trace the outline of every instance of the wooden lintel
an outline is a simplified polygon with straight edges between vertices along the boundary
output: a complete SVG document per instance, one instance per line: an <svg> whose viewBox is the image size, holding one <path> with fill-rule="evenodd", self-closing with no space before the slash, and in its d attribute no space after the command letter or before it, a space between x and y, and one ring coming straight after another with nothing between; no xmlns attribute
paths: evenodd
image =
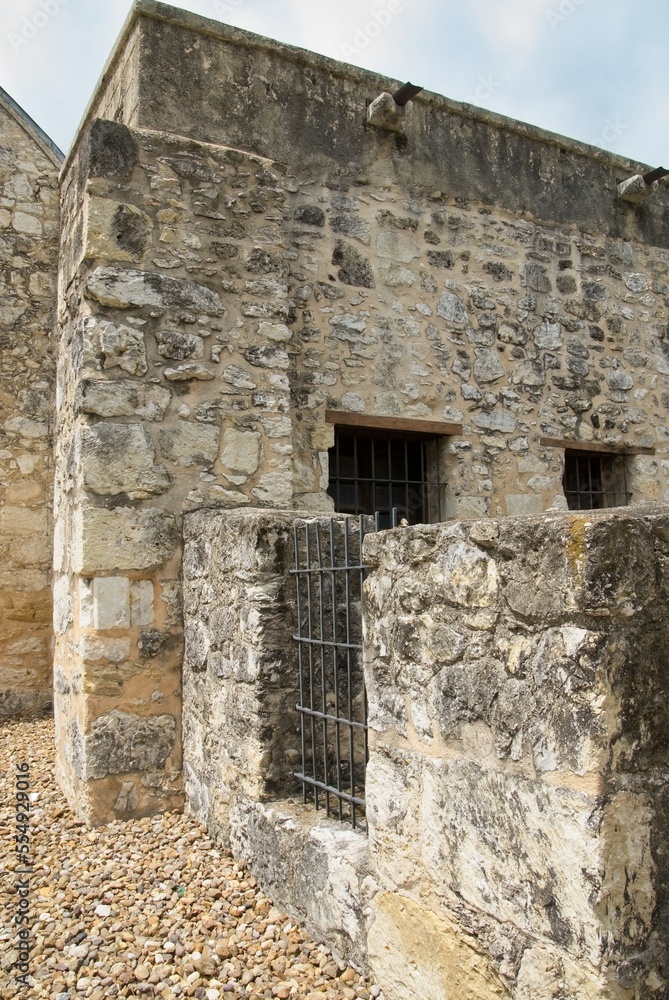
<svg viewBox="0 0 669 1000"><path fill-rule="evenodd" d="M461 424L394 417L382 417L345 411L327 410L325 416L326 422L340 426L349 426L364 429L395 431L405 433L414 433L419 435L444 436L461 435L463 429Z"/></svg>
<svg viewBox="0 0 669 1000"><path fill-rule="evenodd" d="M626 455L655 455L655 448L651 447L630 446L613 444L607 444L602 442L561 439L546 437L541 437L538 443L542 446L574 451L581 451L591 453Z"/></svg>

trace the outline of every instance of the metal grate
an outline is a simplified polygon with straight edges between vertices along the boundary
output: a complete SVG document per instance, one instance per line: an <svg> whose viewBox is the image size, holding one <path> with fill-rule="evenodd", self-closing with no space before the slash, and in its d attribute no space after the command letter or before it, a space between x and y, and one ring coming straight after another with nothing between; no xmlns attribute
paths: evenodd
<svg viewBox="0 0 669 1000"><path fill-rule="evenodd" d="M565 455L565 465L563 479L563 489L570 510L604 509L629 504L630 496L627 489L624 455L593 453L566 450Z"/></svg>
<svg viewBox="0 0 669 1000"><path fill-rule="evenodd" d="M381 528L390 528L392 508L397 508L400 517L410 524L431 523L442 520L442 485L439 480L438 440L417 435L405 435L361 429L335 428L335 446L329 452L329 494L333 499L336 511L353 515L378 513Z"/></svg>
<svg viewBox="0 0 669 1000"><path fill-rule="evenodd" d="M357 826L365 826L365 773L368 757L367 705L362 664L362 585L366 569L362 559L362 545L366 530L379 530L370 519L360 516L356 519L332 519L327 522L296 522L294 529L295 569L298 627L294 638L298 645L299 683L299 702L297 706L301 727L301 770L295 773L303 788L303 800Z"/></svg>

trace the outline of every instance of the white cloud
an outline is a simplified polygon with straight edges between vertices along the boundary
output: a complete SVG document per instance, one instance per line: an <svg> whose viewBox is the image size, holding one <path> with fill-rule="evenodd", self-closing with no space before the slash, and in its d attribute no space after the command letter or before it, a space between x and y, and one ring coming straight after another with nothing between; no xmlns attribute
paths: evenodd
<svg viewBox="0 0 669 1000"><path fill-rule="evenodd" d="M533 51L549 24L546 14L558 6L559 0L470 0L472 12L482 33L499 53L509 55L509 48L516 54Z"/></svg>

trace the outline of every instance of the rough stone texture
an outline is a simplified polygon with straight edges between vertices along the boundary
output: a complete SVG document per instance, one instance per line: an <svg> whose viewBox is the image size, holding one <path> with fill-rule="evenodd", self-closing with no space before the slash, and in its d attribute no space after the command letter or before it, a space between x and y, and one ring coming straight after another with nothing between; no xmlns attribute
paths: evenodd
<svg viewBox="0 0 669 1000"><path fill-rule="evenodd" d="M371 898L368 843L365 834L295 804L291 796L299 792L293 773L299 761L299 722L294 707L298 696L296 659L291 637L296 628L295 585L291 576L294 514L268 511L223 512L210 509L187 514L184 532L184 613L186 637L184 663L184 778L190 809L211 832L231 845L236 858L244 858L272 896L343 959L366 965L366 908Z"/></svg>
<svg viewBox="0 0 669 1000"><path fill-rule="evenodd" d="M54 397L55 368L51 335L54 317L59 213L57 185L60 160L29 121L0 96L0 565L0 717L40 712L51 704L52 618L51 573L52 527L50 515L53 473L51 427Z"/></svg>
<svg viewBox="0 0 669 1000"><path fill-rule="evenodd" d="M366 671L371 733L367 791L371 857L382 892L373 905L369 934L369 964L390 996L442 998L446 982L467 969L471 996L529 998L566 996L651 999L669 989L667 814L669 663L667 657L669 507L660 505L606 513L479 521L402 529L367 537L364 553L372 568L365 585ZM417 941L432 941L428 965L415 958Z"/></svg>
<svg viewBox="0 0 669 1000"><path fill-rule="evenodd" d="M98 717L90 702L97 682L110 691L110 668L81 660L79 581L118 573L153 586L161 620L148 626L171 637L163 645L130 629L126 635L148 672L141 698L150 698L149 670L174 678L167 713L179 717L175 670L182 633L175 594L181 556L178 538L182 515L208 505L327 511L328 460L325 410L463 423L462 437L439 439L442 515L472 517L551 508L562 502L563 451L539 443L546 436L656 452L626 458L632 502L666 497L669 468L666 410L669 370L665 352L669 259L665 189L639 208L616 199L617 178L639 166L489 115L464 110L435 95L420 95L397 135L365 127L365 98L393 88L389 81L143 0L137 5L63 173L59 319L60 352L57 447L55 587L59 598L56 658L71 690L59 700L63 732L76 722L81 740ZM135 680L122 679L118 710L134 712ZM40 433L40 422L30 416L18 429L27 436ZM98 441L117 450L103 466ZM164 771L167 802L175 791ZM130 436L137 447L125 451L120 443ZM195 655L202 636L187 640ZM79 442L96 443L83 454Z"/></svg>
<svg viewBox="0 0 669 1000"><path fill-rule="evenodd" d="M285 705L296 698L293 651L285 636L293 633L294 599L289 571L291 565L293 515L258 511L224 513L209 509L188 514L185 523L183 564L185 635L184 672L184 728L189 744L189 758L185 761L186 775L197 773L211 796L209 809L202 809L202 819L222 823L238 794L257 802L276 797L287 788L293 790L292 769L300 739L295 715L284 711Z"/></svg>

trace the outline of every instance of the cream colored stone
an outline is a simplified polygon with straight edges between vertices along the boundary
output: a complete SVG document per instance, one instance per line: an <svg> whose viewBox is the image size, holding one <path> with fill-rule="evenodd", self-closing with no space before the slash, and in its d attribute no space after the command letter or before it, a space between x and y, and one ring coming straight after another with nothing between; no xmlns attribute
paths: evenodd
<svg viewBox="0 0 669 1000"><path fill-rule="evenodd" d="M261 341L267 339L276 342L286 342L290 340L292 336L290 329L283 324L261 323L257 334Z"/></svg>
<svg viewBox="0 0 669 1000"><path fill-rule="evenodd" d="M261 436L259 432L239 430L233 427L226 427L223 432L220 460L224 468L238 474L251 475L258 469L260 461L260 444Z"/></svg>
<svg viewBox="0 0 669 1000"><path fill-rule="evenodd" d="M217 425L199 423L183 420L179 420L175 425L159 430L159 442L162 455L178 466L185 467L199 465L209 466L214 462L218 454L220 439L220 429Z"/></svg>
<svg viewBox="0 0 669 1000"><path fill-rule="evenodd" d="M258 484L251 492L261 503L280 508L285 508L291 505L293 493L292 478L290 474L284 473L266 473L260 477Z"/></svg>
<svg viewBox="0 0 669 1000"><path fill-rule="evenodd" d="M45 538L47 530L47 511L43 508L34 509L7 505L0 510L0 531L5 535L33 536L38 535Z"/></svg>
<svg viewBox="0 0 669 1000"><path fill-rule="evenodd" d="M499 575L495 562L480 550L460 540L447 547L438 557L431 568L430 579L431 584L440 588L450 603L469 608L489 607L496 602L499 585Z"/></svg>
<svg viewBox="0 0 669 1000"><path fill-rule="evenodd" d="M132 626L144 627L152 624L154 620L154 586L150 580L139 580L130 582L130 610Z"/></svg>
<svg viewBox="0 0 669 1000"><path fill-rule="evenodd" d="M98 321L89 318L83 325L83 363L92 367L107 369L118 367L129 374L137 376L145 375L147 369L146 353L143 334L140 330L124 325L115 325L107 321Z"/></svg>
<svg viewBox="0 0 669 1000"><path fill-rule="evenodd" d="M163 493L169 488L171 480L164 466L155 464L155 449L146 429L140 424L128 424L100 422L89 427L81 428L79 434L84 483L86 488L99 495L116 495L123 493L136 500L148 498Z"/></svg>
<svg viewBox="0 0 669 1000"><path fill-rule="evenodd" d="M149 241L153 224L149 216L131 204L117 202L111 199L95 197L90 197L86 204L85 257L124 261L141 262L146 247Z"/></svg>
<svg viewBox="0 0 669 1000"><path fill-rule="evenodd" d="M560 1000L563 996L580 1000L629 1000L630 994L614 981L585 964L578 964L568 958L562 951L540 944L536 944L524 952L519 972L515 1000Z"/></svg>
<svg viewBox="0 0 669 1000"><path fill-rule="evenodd" d="M82 636L78 644L78 652L85 663L93 664L99 661L108 661L114 663L121 663L129 659L131 654L131 644L129 638L113 638L94 636Z"/></svg>
<svg viewBox="0 0 669 1000"><path fill-rule="evenodd" d="M79 578L78 583L79 617L79 624L81 628L93 628L94 621L93 588L93 581Z"/></svg>
<svg viewBox="0 0 669 1000"><path fill-rule="evenodd" d="M385 892L376 897L368 940L369 962L375 979L389 998L400 1000L442 1000L446 998L474 1000L511 997L510 992L492 970L480 946L453 921L426 908L407 896Z"/></svg>
<svg viewBox="0 0 669 1000"><path fill-rule="evenodd" d="M652 927L656 903L655 872L651 843L651 832L653 828L653 810L648 795L621 791L606 805L601 831L605 868L601 897L605 910L605 926L614 933L616 940L621 940L626 945L641 946Z"/></svg>
<svg viewBox="0 0 669 1000"><path fill-rule="evenodd" d="M104 417L132 416L151 421L163 419L171 400L171 393L167 388L125 379L116 379L112 381L97 380L84 380L80 385L80 407L82 411Z"/></svg>
<svg viewBox="0 0 669 1000"><path fill-rule="evenodd" d="M73 619L73 602L70 587L70 582L67 576L61 576L54 581L53 596L53 616L54 630L57 635L63 635L67 630Z"/></svg>
<svg viewBox="0 0 669 1000"><path fill-rule="evenodd" d="M120 577L97 577L92 582L93 604L93 624L97 630L122 629L130 628L130 582L128 578Z"/></svg>
<svg viewBox="0 0 669 1000"><path fill-rule="evenodd" d="M132 509L119 507L112 510L90 507L76 509L73 519L72 564L74 572L84 575L107 571L140 570L161 565L172 556L179 541L173 516L159 508Z"/></svg>
<svg viewBox="0 0 669 1000"><path fill-rule="evenodd" d="M394 231L383 231L378 234L376 241L376 252L380 257L399 262L407 263L421 255L421 249L418 243L409 237Z"/></svg>
<svg viewBox="0 0 669 1000"><path fill-rule="evenodd" d="M32 439L48 438L48 425L42 422L23 417L14 417L5 421L3 425L5 431L11 434L18 434L21 438Z"/></svg>
<svg viewBox="0 0 669 1000"><path fill-rule="evenodd" d="M42 236L42 223L34 215L19 211L15 211L12 215L12 227L19 233L31 236Z"/></svg>
<svg viewBox="0 0 669 1000"><path fill-rule="evenodd" d="M533 494L516 494L505 496L506 509L509 516L515 516L537 514L542 512L542 501L541 497Z"/></svg>

